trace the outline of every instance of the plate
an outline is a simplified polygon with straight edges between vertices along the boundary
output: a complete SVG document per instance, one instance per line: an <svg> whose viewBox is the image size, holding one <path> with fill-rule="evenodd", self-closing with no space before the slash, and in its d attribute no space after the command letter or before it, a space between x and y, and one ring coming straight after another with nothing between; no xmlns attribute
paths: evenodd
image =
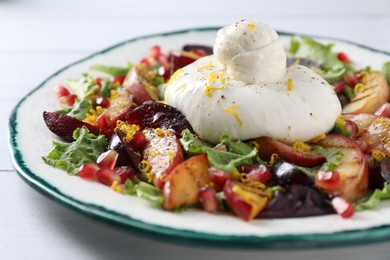
<svg viewBox="0 0 390 260"><path fill-rule="evenodd" d="M390 202L383 202L377 210L357 213L352 219L346 220L335 214L326 216L267 220L263 219L246 222L236 217L224 214L213 215L193 209L178 213L167 212L150 206L147 202L137 197L120 195L102 184L85 181L73 176L69 176L65 172L46 165L40 157L51 151L51 140L56 138L45 126L42 116L43 111L52 111L60 108L55 93L55 86L66 83L67 79L79 78L82 73L87 72L92 64L101 63L112 65L125 65L129 61L137 62L146 55L149 48L158 43L164 52L180 48L187 43L212 45L218 28L196 28L135 38L115 45L69 65L56 72L45 80L20 101L11 115L9 122L9 140L14 166L21 177L32 186L55 200L91 217L119 224L123 227L169 241L177 241L217 246L265 248L307 248L356 244L377 242L390 239ZM342 50L354 59L357 67L364 67L368 65L375 69L380 69L382 64L390 59L390 54L353 43L341 40L310 36L320 41L335 43L335 50ZM287 46L293 34L280 32L280 36Z"/></svg>

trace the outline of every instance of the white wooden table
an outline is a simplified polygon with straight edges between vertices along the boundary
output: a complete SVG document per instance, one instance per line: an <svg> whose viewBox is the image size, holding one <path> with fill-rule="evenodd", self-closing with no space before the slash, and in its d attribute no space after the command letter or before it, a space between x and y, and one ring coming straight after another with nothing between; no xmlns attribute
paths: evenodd
<svg viewBox="0 0 390 260"><path fill-rule="evenodd" d="M196 1L128 1L124 0L94 1L4 0L0 0L0 173L0 259L152 259L247 259L310 259L390 259L390 242L351 247L289 251L257 250L232 250L198 247L151 239L132 233L127 229L97 221L56 203L30 187L19 178L14 169L9 155L7 135L9 114L18 101L48 76L62 67L93 52L132 37L164 31L170 31L189 27L216 26L229 24L243 18L265 22L279 30L342 38L390 52L390 0L350 1L335 0L321 1L304 0L288 1L277 0L267 1L244 0L236 1L219 0L215 1L200 0Z"/></svg>

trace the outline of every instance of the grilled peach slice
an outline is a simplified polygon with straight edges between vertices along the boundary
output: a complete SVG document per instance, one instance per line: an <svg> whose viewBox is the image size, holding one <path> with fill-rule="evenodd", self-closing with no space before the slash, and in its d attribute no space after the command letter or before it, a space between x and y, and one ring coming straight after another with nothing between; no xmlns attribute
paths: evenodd
<svg viewBox="0 0 390 260"><path fill-rule="evenodd" d="M140 169L152 175L154 184L159 188L162 189L169 174L179 163L183 161L184 155L183 151L180 144L179 139L172 133L168 130L163 130L159 128L156 129L148 128L141 131L146 138L147 142L142 152L142 158L141 167L147 167L147 169Z"/></svg>
<svg viewBox="0 0 390 260"><path fill-rule="evenodd" d="M148 73L148 68L142 64L138 64L132 68L128 73L125 78L123 83L123 87L132 95L133 95L133 99L136 104L141 105L143 102L151 100L158 100L157 92L157 88L152 83L151 77Z"/></svg>
<svg viewBox="0 0 390 260"><path fill-rule="evenodd" d="M388 156L390 156L390 118L383 117L371 114L363 113L350 113L344 115L344 119L349 120L353 122L358 126L358 130L356 138L360 141L359 142L367 146L367 152L369 152L369 148L373 147L380 150Z"/></svg>
<svg viewBox="0 0 390 260"><path fill-rule="evenodd" d="M199 200L199 193L203 187L211 186L212 181L208 171L210 166L207 159L207 154L194 156L176 166L170 173L163 189L163 197L164 199L163 206L165 210L171 210L180 207L197 203Z"/></svg>
<svg viewBox="0 0 390 260"><path fill-rule="evenodd" d="M304 153L294 151L292 147L288 145L274 139L267 137L262 137L254 140L259 146L259 156L264 160L270 160L273 153L278 154L279 158L294 164L305 167L313 167L322 163L327 159L323 156L310 152L302 152Z"/></svg>
<svg viewBox="0 0 390 260"><path fill-rule="evenodd" d="M368 186L368 166L366 162L365 157L357 142L350 138L340 135L332 134L328 134L325 139L321 140L318 145L325 148L335 148L341 151L343 156L339 165L333 170L339 173L341 179L339 184L332 187L324 186L316 179L316 186L328 193L344 198L351 202L357 201L359 199L366 193Z"/></svg>
<svg viewBox="0 0 390 260"><path fill-rule="evenodd" d="M359 112L366 113L373 113L383 104L388 101L389 97L389 88L384 74L378 71L373 70L368 72L363 76L362 81L361 89L357 89L355 97L351 100L352 101L343 107L343 113Z"/></svg>
<svg viewBox="0 0 390 260"><path fill-rule="evenodd" d="M265 190L261 193L255 189L251 188L247 186L242 183L232 180L228 180L224 186L224 194L229 205L235 214L244 220L248 221L256 217L266 206L271 197L270 192Z"/></svg>

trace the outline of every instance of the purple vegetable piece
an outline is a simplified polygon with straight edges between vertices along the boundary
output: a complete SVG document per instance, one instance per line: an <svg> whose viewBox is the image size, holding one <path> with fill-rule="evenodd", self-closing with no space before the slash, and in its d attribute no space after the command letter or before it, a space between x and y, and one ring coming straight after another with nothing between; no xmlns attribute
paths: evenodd
<svg viewBox="0 0 390 260"><path fill-rule="evenodd" d="M125 119L128 124L134 124L139 125L141 129L148 128L157 128L168 129L177 136L179 137L184 129L189 129L192 133L193 130L190 124L183 114L180 111L173 107L159 102L147 101L142 104L131 111L127 114Z"/></svg>
<svg viewBox="0 0 390 260"><path fill-rule="evenodd" d="M205 52L207 56L213 54L213 48L209 46L204 45L188 44L183 47L184 52L185 51L186 51L190 52L196 50L201 50Z"/></svg>
<svg viewBox="0 0 390 260"><path fill-rule="evenodd" d="M44 111L43 114L44 121L48 128L55 134L64 140L70 142L74 141L73 133L77 128L81 128L82 126L86 126L91 133L97 135L100 133L100 129L90 124L84 122L73 117L55 112L48 112Z"/></svg>

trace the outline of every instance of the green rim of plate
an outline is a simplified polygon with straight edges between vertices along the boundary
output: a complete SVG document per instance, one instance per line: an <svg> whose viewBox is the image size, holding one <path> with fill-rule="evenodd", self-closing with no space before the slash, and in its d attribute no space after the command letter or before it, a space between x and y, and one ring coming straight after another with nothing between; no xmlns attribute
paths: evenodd
<svg viewBox="0 0 390 260"><path fill-rule="evenodd" d="M217 31L220 27L206 27L202 28L195 28L164 33L150 35L133 38L104 49L68 65L59 70L45 80L24 97L15 107L12 112L9 121L9 145L12 152L11 156L15 169L25 182L42 193L66 206L91 217L128 228L132 231L153 239L160 239L167 242L172 242L213 247L243 248L260 249L282 249L282 250L319 248L374 243L390 240L390 225L367 229L327 234L297 234L272 235L263 237L257 236L222 235L184 230L160 226L143 222L122 214L97 205L85 203L75 199L63 193L30 170L23 158L23 154L19 148L17 140L18 133L17 129L18 119L18 111L26 99L40 88L44 86L46 82L68 68L132 42L157 37L166 37L194 32L208 32ZM372 52L388 55L390 60L390 53L374 49L363 45L348 41L335 38L318 36L287 32L277 32L282 36L304 36L342 42L359 47Z"/></svg>

